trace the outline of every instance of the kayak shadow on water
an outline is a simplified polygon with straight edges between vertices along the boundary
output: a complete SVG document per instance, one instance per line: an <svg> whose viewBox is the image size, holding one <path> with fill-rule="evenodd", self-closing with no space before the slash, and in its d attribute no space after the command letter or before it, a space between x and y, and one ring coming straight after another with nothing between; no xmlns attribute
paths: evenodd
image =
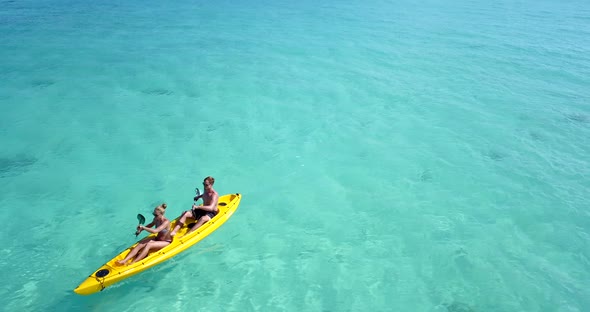
<svg viewBox="0 0 590 312"><path fill-rule="evenodd" d="M29 155L24 155L23 154L10 157L0 157L0 178L13 177L22 174L26 172L37 162L37 158Z"/></svg>

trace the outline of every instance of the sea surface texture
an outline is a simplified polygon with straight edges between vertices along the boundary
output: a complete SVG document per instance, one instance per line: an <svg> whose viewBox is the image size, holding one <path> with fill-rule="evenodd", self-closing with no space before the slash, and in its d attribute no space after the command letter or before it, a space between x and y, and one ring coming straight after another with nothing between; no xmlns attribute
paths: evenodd
<svg viewBox="0 0 590 312"><path fill-rule="evenodd" d="M0 248L1 311L419 311L446 312L529 311L590 312L590 3L586 0L335 1L226 1L144 1L0 0L0 205L3 239ZM149 215L156 204L168 203L167 217L174 218L191 206L195 190L209 174L216 179L214 186L220 194L240 193L244 196L237 212L221 228L181 255L92 296L78 296L72 290L105 262L135 242L136 213Z"/></svg>

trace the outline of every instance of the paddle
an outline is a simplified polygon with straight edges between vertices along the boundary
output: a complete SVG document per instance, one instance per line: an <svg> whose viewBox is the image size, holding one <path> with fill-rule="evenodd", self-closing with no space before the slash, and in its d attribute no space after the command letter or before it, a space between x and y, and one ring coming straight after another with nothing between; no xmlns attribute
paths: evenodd
<svg viewBox="0 0 590 312"><path fill-rule="evenodd" d="M194 198L194 205L196 205L198 200L199 196L201 196L201 193L199 188L197 188L195 189L196 195ZM195 223L194 222L190 224L189 223L187 227L190 228L193 226L194 226ZM193 209L192 205L191 207L191 211Z"/></svg>
<svg viewBox="0 0 590 312"><path fill-rule="evenodd" d="M145 222L145 218L142 214L138 214L137 217L138 222L139 220L139 225L137 226L143 225ZM137 237L141 231L139 230L137 230L135 234L136 236Z"/></svg>
<svg viewBox="0 0 590 312"><path fill-rule="evenodd" d="M195 189L196 195L194 198L194 199L195 205L197 201L199 196L201 195L199 188L197 188Z"/></svg>

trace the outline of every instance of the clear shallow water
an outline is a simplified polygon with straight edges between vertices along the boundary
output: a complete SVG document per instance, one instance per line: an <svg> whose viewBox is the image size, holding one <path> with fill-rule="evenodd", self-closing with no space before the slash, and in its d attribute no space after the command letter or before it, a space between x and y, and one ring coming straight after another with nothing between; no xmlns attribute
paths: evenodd
<svg viewBox="0 0 590 312"><path fill-rule="evenodd" d="M241 3L177 2L81 3L73 1L1 1L0 6L0 143L0 200L6 239L0 251L1 296L6 311L138 311L168 301L170 310L259 311L585 311L590 309L590 214L588 208L590 133L590 45L590 8L585 1L549 2L428 1L420 4L408 2L253 2ZM206 175L214 175L219 193L241 192L244 196L238 212L223 227L187 253L94 296L80 297L71 292L86 276L133 241L134 216L166 200L171 218L190 206L193 190Z"/></svg>

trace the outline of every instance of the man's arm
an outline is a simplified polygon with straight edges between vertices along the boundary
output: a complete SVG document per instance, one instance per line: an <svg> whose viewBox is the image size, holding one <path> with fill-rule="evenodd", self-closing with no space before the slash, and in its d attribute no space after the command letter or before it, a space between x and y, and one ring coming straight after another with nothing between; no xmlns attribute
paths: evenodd
<svg viewBox="0 0 590 312"><path fill-rule="evenodd" d="M212 199L211 200L211 204L209 205L205 205L197 206L193 205L195 209L198 209L211 212L214 212L218 202L218 195L216 194L214 194Z"/></svg>

